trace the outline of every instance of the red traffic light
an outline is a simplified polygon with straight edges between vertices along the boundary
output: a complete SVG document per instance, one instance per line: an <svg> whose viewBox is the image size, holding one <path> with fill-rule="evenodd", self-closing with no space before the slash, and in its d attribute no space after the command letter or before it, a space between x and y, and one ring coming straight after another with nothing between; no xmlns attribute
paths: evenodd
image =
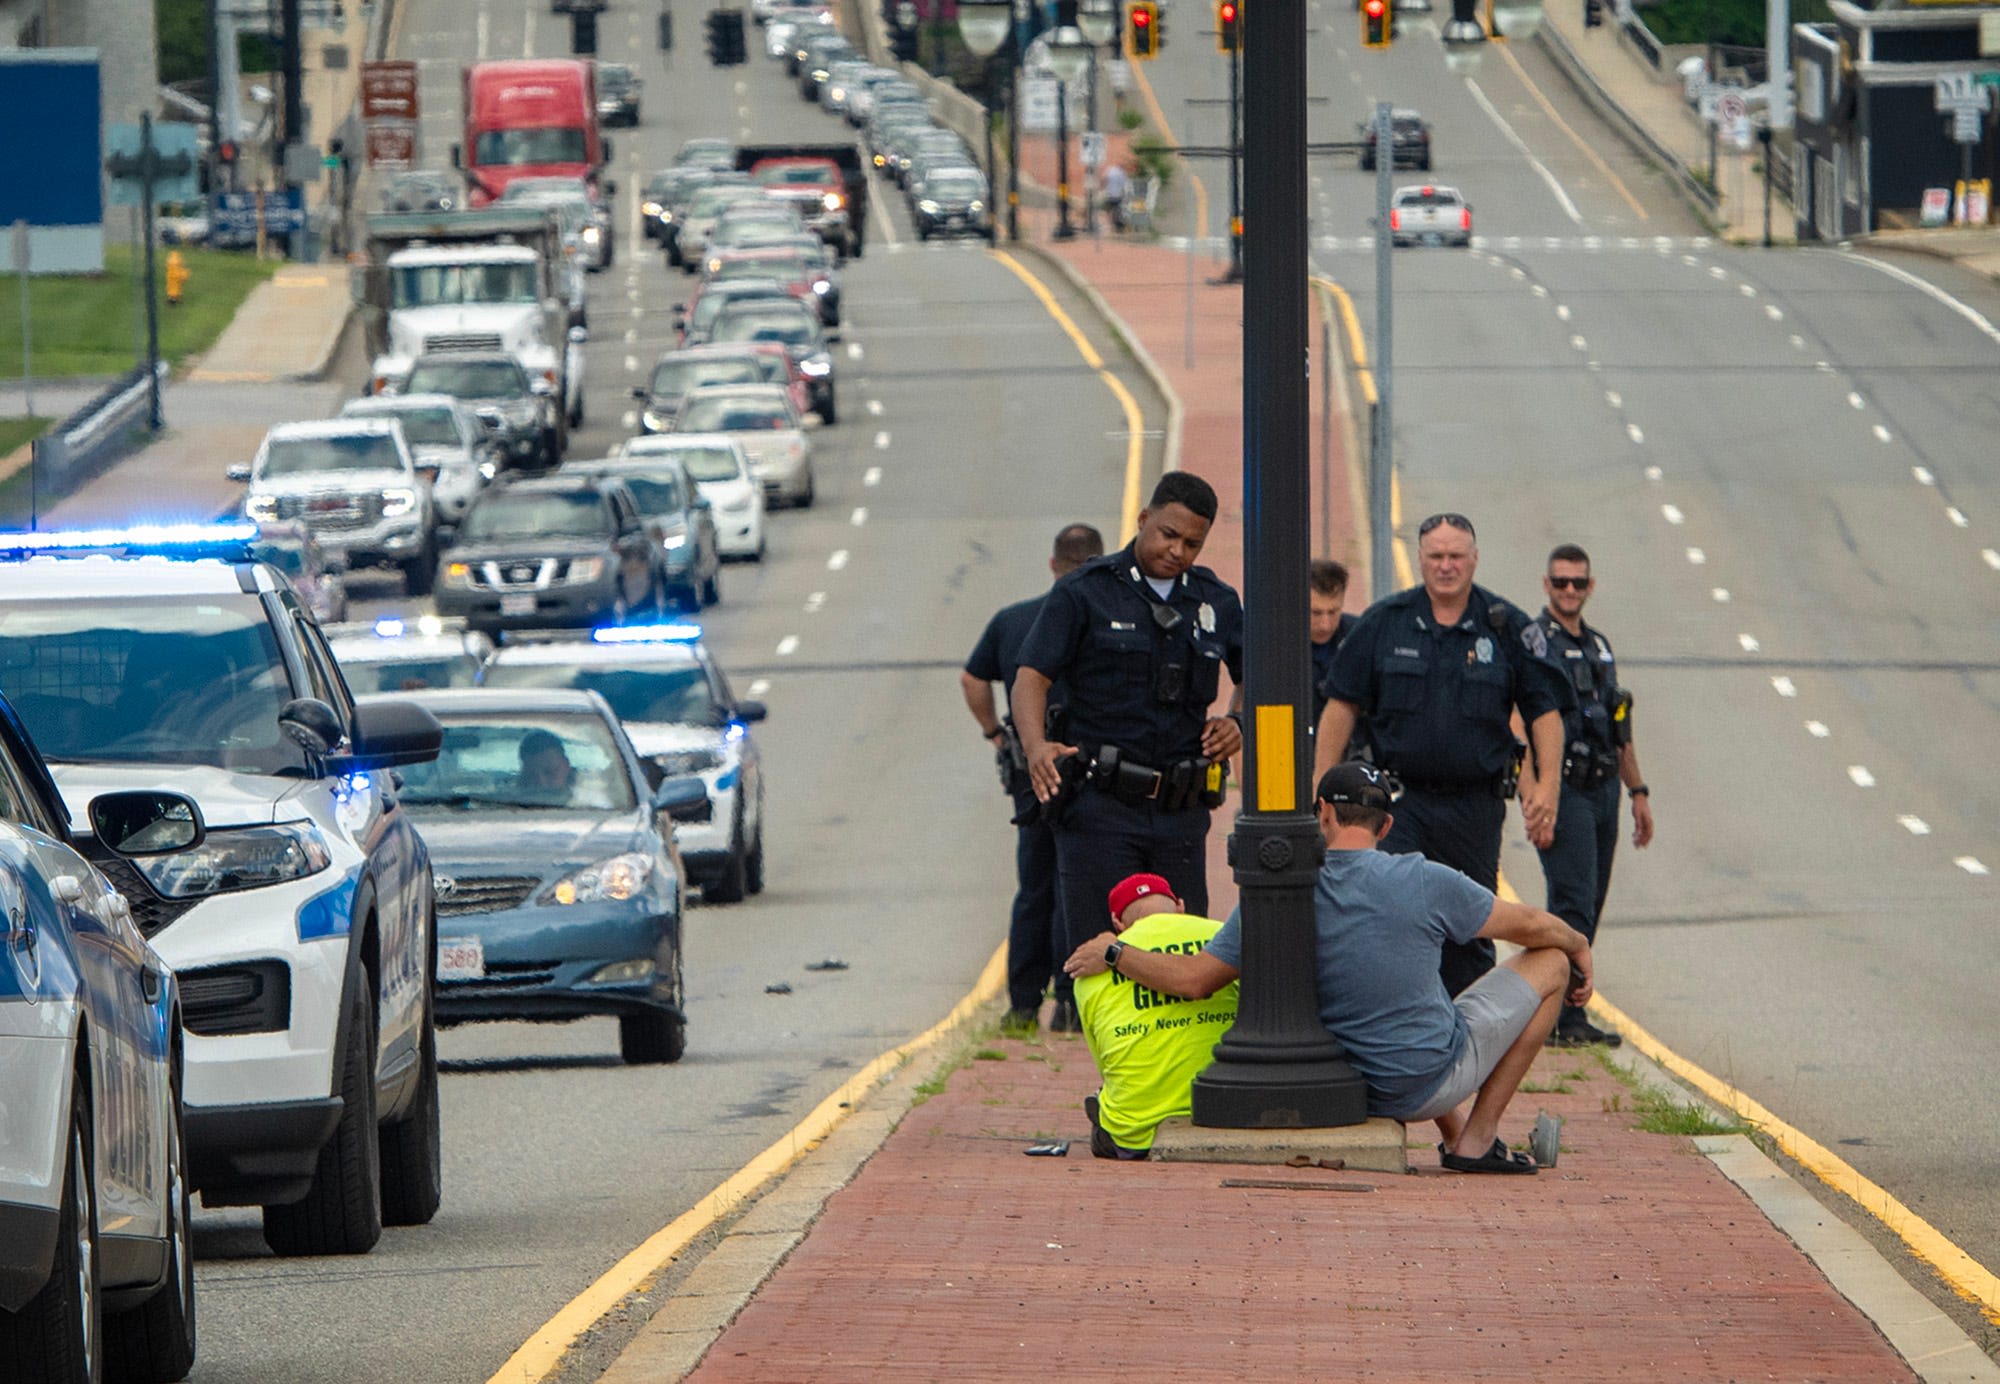
<svg viewBox="0 0 2000 1384"><path fill-rule="evenodd" d="M1379 19L1384 13L1384 0L1366 0L1364 8L1368 17L1372 19Z"/></svg>
<svg viewBox="0 0 2000 1384"><path fill-rule="evenodd" d="M1132 22L1135 29L1144 30L1152 24L1152 17L1150 12L1143 10L1135 10L1132 16Z"/></svg>
<svg viewBox="0 0 2000 1384"><path fill-rule="evenodd" d="M1232 23L1236 20L1238 11L1235 4L1226 0L1219 8L1219 15L1223 23Z"/></svg>

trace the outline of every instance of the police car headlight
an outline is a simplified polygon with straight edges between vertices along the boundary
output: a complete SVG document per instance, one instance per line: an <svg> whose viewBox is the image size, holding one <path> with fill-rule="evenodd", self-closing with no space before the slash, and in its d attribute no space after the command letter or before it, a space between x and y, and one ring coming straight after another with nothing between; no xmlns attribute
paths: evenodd
<svg viewBox="0 0 2000 1384"><path fill-rule="evenodd" d="M416 508L418 501L418 493L413 489L402 487L395 487L382 490L383 518L395 518L408 514Z"/></svg>
<svg viewBox="0 0 2000 1384"><path fill-rule="evenodd" d="M653 201L647 201L642 203L641 209L644 216L658 218L664 209L659 202Z"/></svg>
<svg viewBox="0 0 2000 1384"><path fill-rule="evenodd" d="M276 496L268 495L252 495L245 500L244 513L249 520L260 522L270 522L277 518L278 504Z"/></svg>
<svg viewBox="0 0 2000 1384"><path fill-rule="evenodd" d="M653 870L651 857L638 853L625 853L571 872L543 891L537 901L542 904L564 906L579 903L628 900L642 891Z"/></svg>
<svg viewBox="0 0 2000 1384"><path fill-rule="evenodd" d="M671 778L693 774L721 767L725 761L720 749L708 748L698 748L689 750L668 751L651 756L652 762Z"/></svg>
<svg viewBox="0 0 2000 1384"><path fill-rule="evenodd" d="M310 822L211 830L198 848L165 856L133 861L156 891L166 898L190 898L243 889L258 888L303 878L328 868L331 854L319 829Z"/></svg>

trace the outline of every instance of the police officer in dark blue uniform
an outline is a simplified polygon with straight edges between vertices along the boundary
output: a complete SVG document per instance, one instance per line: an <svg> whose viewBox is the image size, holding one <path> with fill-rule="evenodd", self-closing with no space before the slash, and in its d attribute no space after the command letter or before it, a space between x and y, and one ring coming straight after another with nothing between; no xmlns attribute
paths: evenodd
<svg viewBox="0 0 2000 1384"><path fill-rule="evenodd" d="M1582 611L1595 586L1588 555L1581 547L1565 544L1551 551L1543 580L1548 603L1536 620L1547 641L1549 661L1568 679L1577 703L1569 727L1554 840L1539 850L1547 889L1547 908L1593 942L1609 887L1618 834L1621 781L1632 796L1635 847L1645 849L1653 835L1650 791L1640 773L1632 736L1631 696L1618 684L1613 649L1601 632L1583 622ZM1621 1037L1591 1025L1583 1009L1566 1004L1548 1041L1552 1046L1620 1045Z"/></svg>
<svg viewBox="0 0 2000 1384"><path fill-rule="evenodd" d="M1312 712L1312 725L1317 726L1327 699L1326 687L1338 648L1360 619L1342 609L1350 575L1343 563L1329 559L1313 559L1309 568L1309 630L1314 702Z"/></svg>
<svg viewBox="0 0 2000 1384"><path fill-rule="evenodd" d="M1002 1024L1008 1031L1028 1031L1037 1027L1040 1004L1058 963L1057 866L1053 831L1043 818L1027 772L1026 758L1011 717L1001 718L992 685L998 682L1011 693L1021 647L1043 604L1045 593L1004 607L992 617L960 675L962 694L985 739L995 748L1004 790L1013 798L1015 811L1017 887L1008 942L1008 987L1011 1007ZM1095 527L1080 523L1067 526L1057 534L1049 566L1057 580L1104 551L1103 537ZM1060 707L1064 699L1060 685L1051 691L1051 703Z"/></svg>
<svg viewBox="0 0 2000 1384"><path fill-rule="evenodd" d="M1090 563L1054 584L1022 651L1011 700L1035 792L1054 822L1065 943L1056 950L1058 963L1101 927L1102 900L1119 880L1137 872L1163 875L1192 914L1208 911L1205 844L1211 809L1223 802L1226 762L1243 744L1239 719L1210 715L1224 666L1241 689L1244 620L1238 594L1207 569L1193 565L1218 510L1213 488L1192 473L1172 472L1161 478L1127 547ZM1065 724L1050 726L1043 719L1050 686L1059 680L1069 689ZM1066 1024L1074 1009L1058 969L1059 1018Z"/></svg>
<svg viewBox="0 0 2000 1384"><path fill-rule="evenodd" d="M1317 773L1341 760L1358 728L1369 739L1376 763L1396 774L1404 786L1392 830L1380 847L1392 853L1417 853L1458 870L1489 889L1496 889L1505 803L1518 785L1530 840L1539 847L1550 841L1557 815L1567 689L1546 659L1546 636L1526 614L1473 582L1478 552L1472 523L1460 514L1428 517L1418 528L1421 586L1384 598L1368 610L1337 652L1317 741ZM1469 944L1446 943L1439 971L1454 997L1494 966L1493 944L1477 939ZM1535 772L1524 777L1509 714L1517 707L1529 731Z"/></svg>

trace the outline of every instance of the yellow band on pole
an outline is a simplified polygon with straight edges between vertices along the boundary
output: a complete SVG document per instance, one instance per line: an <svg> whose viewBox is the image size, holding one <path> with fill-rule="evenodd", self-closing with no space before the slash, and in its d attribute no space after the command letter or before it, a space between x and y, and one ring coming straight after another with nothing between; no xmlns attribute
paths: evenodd
<svg viewBox="0 0 2000 1384"><path fill-rule="evenodd" d="M1295 811L1297 804L1295 781L1294 728L1294 708L1288 704L1275 705L1259 705L1255 708L1257 740L1257 807L1260 812L1278 813Z"/></svg>

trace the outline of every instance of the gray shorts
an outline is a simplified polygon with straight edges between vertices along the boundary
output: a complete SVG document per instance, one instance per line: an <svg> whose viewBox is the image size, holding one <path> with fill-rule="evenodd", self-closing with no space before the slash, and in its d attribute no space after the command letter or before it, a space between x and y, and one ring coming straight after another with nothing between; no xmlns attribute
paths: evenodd
<svg viewBox="0 0 2000 1384"><path fill-rule="evenodd" d="M1475 1094L1533 1018L1543 1001L1532 985L1517 972L1505 966L1497 966L1457 996L1454 1002L1467 1022L1468 1040L1451 1069L1417 1111L1400 1117L1407 1123L1429 1122L1451 1112Z"/></svg>

